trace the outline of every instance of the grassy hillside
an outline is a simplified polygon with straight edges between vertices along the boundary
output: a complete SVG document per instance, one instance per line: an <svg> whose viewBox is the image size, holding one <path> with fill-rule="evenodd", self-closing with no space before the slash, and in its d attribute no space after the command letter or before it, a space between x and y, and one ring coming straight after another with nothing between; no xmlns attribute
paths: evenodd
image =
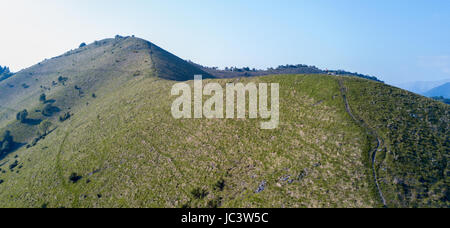
<svg viewBox="0 0 450 228"><path fill-rule="evenodd" d="M274 131L260 130L260 120L198 119L173 120L170 110L174 97L170 96L171 87L177 81L189 79L202 71L167 52L148 42L134 37L115 37L85 46L27 69L0 83L0 132L10 130L15 142L30 145L21 147L0 159L0 207L383 207L383 197L389 207L448 207L448 137L448 106L383 84L362 79L321 75L284 75L229 79L207 79L224 85L229 82L280 82L280 127ZM29 114L24 124L16 120L16 113L26 108ZM49 105L59 108L51 115L45 115L44 106ZM44 134L41 122L52 124ZM69 112L71 117L59 122L60 116ZM46 104L38 99L42 93L46 94ZM376 145L377 138L382 138L381 146Z"/></svg>
<svg viewBox="0 0 450 228"><path fill-rule="evenodd" d="M450 106L446 104L435 101L392 87L366 81L347 78L344 83L349 91L349 99L355 113L359 116L372 128L376 131L382 141L381 146L378 152L376 165L380 180L381 187L386 197L389 206L402 207L449 207L449 154L450 150L449 129Z"/></svg>
<svg viewBox="0 0 450 228"><path fill-rule="evenodd" d="M51 207L180 207L184 206L199 207L212 206L216 203L225 207L372 207L380 205L374 193L363 157L367 146L363 130L351 121L343 106L336 80L327 76L292 76L256 78L244 80L280 82L282 90L281 98L283 106L281 127L274 131L261 131L257 120L173 120L170 113L170 88L174 82L142 77L135 78L117 91L101 96L85 109L81 110L35 147L17 151L19 163L24 166L17 173L8 171L0 177L6 181L1 186L0 204L6 206L23 206L38 207L45 204ZM75 184L69 182L69 177L73 172L84 178ZM196 198L192 192L197 189L208 192L207 196ZM264 185L264 191L255 194L260 185ZM10 154L6 167L15 160ZM219 185L223 179L223 188Z"/></svg>

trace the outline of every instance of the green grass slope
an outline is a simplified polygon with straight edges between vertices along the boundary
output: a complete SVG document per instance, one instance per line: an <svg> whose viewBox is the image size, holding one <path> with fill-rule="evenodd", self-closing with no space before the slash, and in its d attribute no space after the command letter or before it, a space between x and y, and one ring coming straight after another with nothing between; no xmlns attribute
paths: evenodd
<svg viewBox="0 0 450 228"><path fill-rule="evenodd" d="M217 206L228 207L375 207L380 205L373 188L364 155L368 147L363 129L353 123L345 111L336 80L329 76L297 76L291 75L246 79L240 82L281 82L281 127L274 131L261 131L258 120L173 120L170 111L171 104L170 89L174 82L144 77L133 78L120 88L91 101L90 105L75 113L74 117L63 123L51 134L34 147L27 149L23 148L6 158L7 163L1 169L6 169L15 159L15 154L21 167L19 173L8 171L0 176L6 181L1 185L0 204L5 207L39 207L43 205L54 207L211 207ZM83 177L76 185L68 181L72 172ZM195 190L208 192L205 197L194 194ZM265 189L260 193L255 192L263 182ZM227 80L219 80L223 85Z"/></svg>
<svg viewBox="0 0 450 228"><path fill-rule="evenodd" d="M377 132L382 142L376 158L376 172L378 173L381 189L386 198L388 206L395 207L450 207L449 200L450 195L449 188L449 165L450 141L449 128L450 106L400 89L368 81L347 78L344 83L348 90L350 103L354 112L373 129Z"/></svg>

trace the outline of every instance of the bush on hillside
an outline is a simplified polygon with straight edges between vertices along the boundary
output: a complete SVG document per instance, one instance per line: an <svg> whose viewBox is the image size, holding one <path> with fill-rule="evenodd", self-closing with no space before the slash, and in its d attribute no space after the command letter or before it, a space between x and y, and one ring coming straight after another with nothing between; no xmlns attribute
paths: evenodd
<svg viewBox="0 0 450 228"><path fill-rule="evenodd" d="M1 135L0 140L0 156L1 156L9 152L13 147L14 143L13 138L10 131L6 131Z"/></svg>
<svg viewBox="0 0 450 228"><path fill-rule="evenodd" d="M58 78L58 82L63 84L64 86L64 83L69 79L67 77L59 76Z"/></svg>
<svg viewBox="0 0 450 228"><path fill-rule="evenodd" d="M70 119L71 115L70 112L66 112L68 113L62 113L64 114L60 115L59 120L61 122L63 122L69 119Z"/></svg>
<svg viewBox="0 0 450 228"><path fill-rule="evenodd" d="M46 116L51 116L55 113L59 112L61 110L57 107L53 106L50 104L46 104L43 109L42 112L43 115Z"/></svg>
<svg viewBox="0 0 450 228"><path fill-rule="evenodd" d="M209 193L204 189L198 188L194 188L196 189L192 190L191 194L192 194L194 198L198 199L202 199L206 197Z"/></svg>
<svg viewBox="0 0 450 228"><path fill-rule="evenodd" d="M219 191L223 191L225 187L225 180L223 179L221 179L215 184L214 189Z"/></svg>
<svg viewBox="0 0 450 228"><path fill-rule="evenodd" d="M45 120L40 123L38 129L39 127L39 134L43 136L47 135L49 130L52 125L52 124L49 120Z"/></svg>
<svg viewBox="0 0 450 228"><path fill-rule="evenodd" d="M39 101L43 103L45 103L46 99L46 96L43 92L40 96Z"/></svg>
<svg viewBox="0 0 450 228"><path fill-rule="evenodd" d="M28 115L28 111L26 110L24 110L22 111L18 113L17 112L16 119L22 123L26 123Z"/></svg>
<svg viewBox="0 0 450 228"><path fill-rule="evenodd" d="M72 173L69 178L69 181L75 184L76 183L83 178L76 173Z"/></svg>

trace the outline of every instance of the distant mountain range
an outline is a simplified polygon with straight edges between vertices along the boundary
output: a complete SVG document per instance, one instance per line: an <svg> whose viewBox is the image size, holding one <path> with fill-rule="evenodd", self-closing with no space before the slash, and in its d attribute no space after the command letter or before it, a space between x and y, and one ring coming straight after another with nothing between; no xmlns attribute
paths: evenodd
<svg viewBox="0 0 450 228"><path fill-rule="evenodd" d="M425 93L425 96L432 97L439 97L441 96L445 98L450 98L450 81L449 83L445 83L445 84L432 89Z"/></svg>
<svg viewBox="0 0 450 228"><path fill-rule="evenodd" d="M399 84L395 85L401 88L418 94L425 95L431 90L435 88L450 82L450 79L445 79L447 80L433 81L421 81L411 82Z"/></svg>

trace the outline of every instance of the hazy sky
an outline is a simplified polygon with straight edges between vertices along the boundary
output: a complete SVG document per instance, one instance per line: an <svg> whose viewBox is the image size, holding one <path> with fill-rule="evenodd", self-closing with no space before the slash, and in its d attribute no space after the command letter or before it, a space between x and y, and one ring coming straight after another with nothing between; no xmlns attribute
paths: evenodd
<svg viewBox="0 0 450 228"><path fill-rule="evenodd" d="M262 68L284 64L302 64L315 65L321 68L342 69L374 75L390 83L413 81L430 81L450 78L450 0L331 0L327 1L315 0L275 0L271 1L257 0L131 0L0 0L1 7L0 20L0 65L8 65L15 71L31 66L44 59L56 56L76 47L82 42L91 42L117 35L134 35L146 39L183 58L209 66L246 66Z"/></svg>

